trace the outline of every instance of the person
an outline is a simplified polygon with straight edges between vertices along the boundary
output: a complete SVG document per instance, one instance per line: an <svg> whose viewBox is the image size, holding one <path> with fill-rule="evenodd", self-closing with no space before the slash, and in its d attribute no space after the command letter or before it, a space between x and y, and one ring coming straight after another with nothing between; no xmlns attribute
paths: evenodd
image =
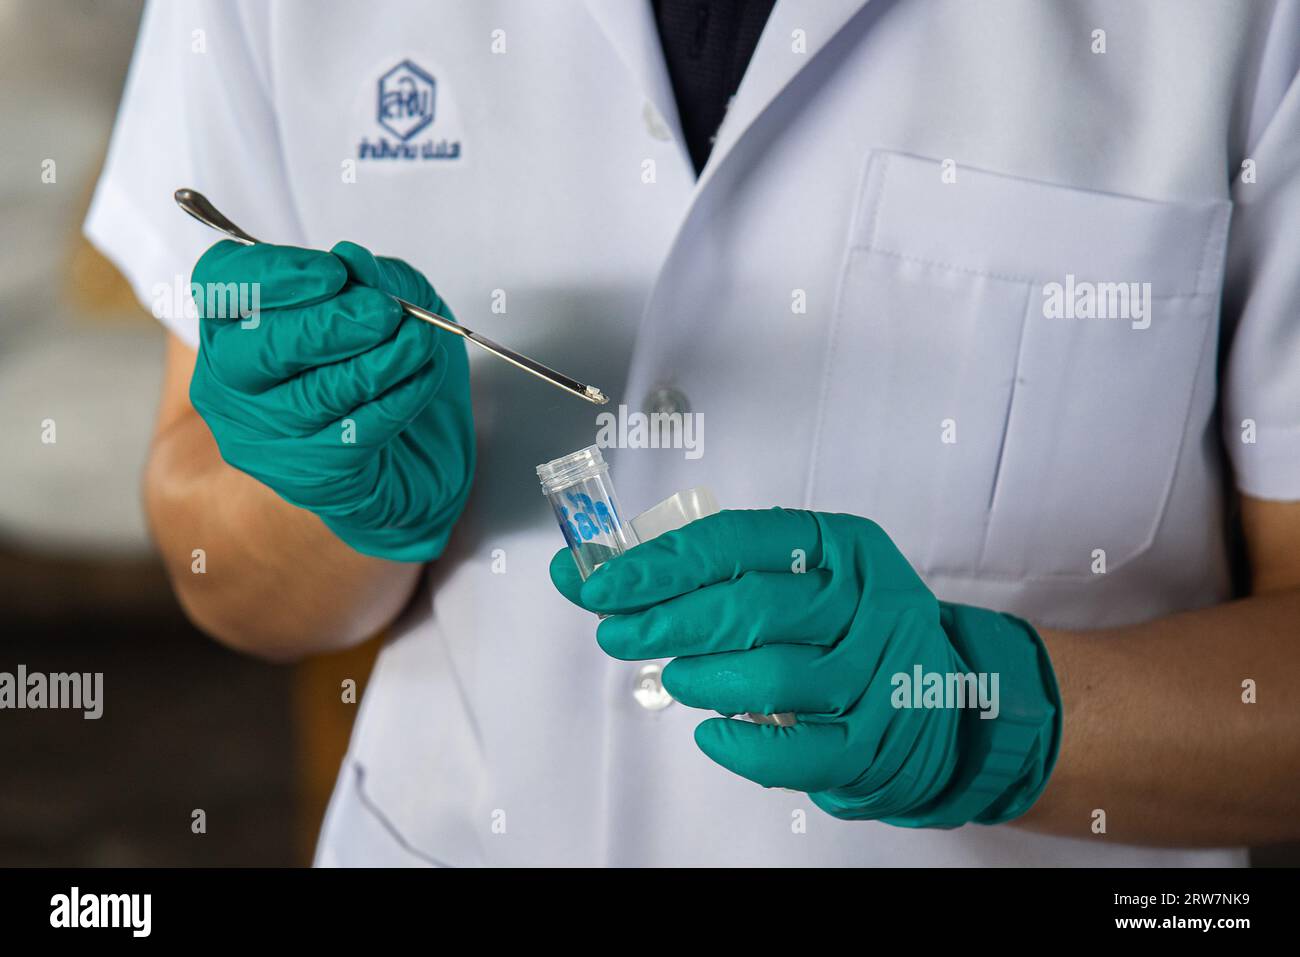
<svg viewBox="0 0 1300 957"><path fill-rule="evenodd" d="M346 647L388 628L319 841L319 865L1238 865L1248 845L1297 837L1300 763L1300 277L1292 227L1300 213L1300 4L1191 2L1156 9L1109 2L860 2L345 4L188 1L149 5L87 230L169 328L165 385L144 487L153 529L179 598L195 622L230 647L281 662ZM605 456L630 515L690 486L710 486L725 510L627 551L582 583L568 561L533 467L587 445L612 421ZM594 408L399 312L397 294L602 388L614 402ZM195 187L266 245L239 248L179 214L171 191ZM694 425L693 443L636 441L645 422ZM743 721L745 712L795 712L788 727Z"/></svg>

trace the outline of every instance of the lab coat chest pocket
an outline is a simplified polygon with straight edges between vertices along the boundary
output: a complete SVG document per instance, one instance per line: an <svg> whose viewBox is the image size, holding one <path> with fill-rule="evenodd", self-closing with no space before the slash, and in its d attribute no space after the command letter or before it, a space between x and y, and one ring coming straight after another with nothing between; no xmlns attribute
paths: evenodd
<svg viewBox="0 0 1300 957"><path fill-rule="evenodd" d="M880 522L919 570L952 576L991 578L1083 578L1093 574L1094 549L1104 549L1110 571L1149 548L1159 526L1199 384L1208 388L1229 205L1152 201L1067 187L961 167L949 182L939 161L875 151L866 163L828 341L825 388L810 486L813 507L861 513Z"/></svg>

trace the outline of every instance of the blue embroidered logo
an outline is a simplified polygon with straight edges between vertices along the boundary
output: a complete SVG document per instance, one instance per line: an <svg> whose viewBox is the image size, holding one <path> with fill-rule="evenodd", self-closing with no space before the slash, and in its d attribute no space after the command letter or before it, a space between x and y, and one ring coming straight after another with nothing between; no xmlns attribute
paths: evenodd
<svg viewBox="0 0 1300 957"><path fill-rule="evenodd" d="M433 122L436 90L436 81L408 59L404 60L381 77L378 86L378 122L387 130L402 141L406 141Z"/></svg>
<svg viewBox="0 0 1300 957"><path fill-rule="evenodd" d="M446 97L442 109L438 109L438 84L434 76L409 59L405 59L380 75L377 83L375 122L385 135L363 137L358 145L358 159L404 162L461 160L461 142L453 101L449 124ZM431 135L421 139L417 135L426 131Z"/></svg>

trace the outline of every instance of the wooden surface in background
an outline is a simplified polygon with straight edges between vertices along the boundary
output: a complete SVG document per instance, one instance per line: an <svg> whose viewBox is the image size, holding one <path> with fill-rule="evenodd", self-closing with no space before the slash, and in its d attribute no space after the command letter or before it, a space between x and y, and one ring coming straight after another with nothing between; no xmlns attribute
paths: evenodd
<svg viewBox="0 0 1300 957"><path fill-rule="evenodd" d="M295 666L293 680L293 706L299 802L297 845L302 863L308 863L312 858L321 822L331 794L341 761L346 751L352 727L365 685L382 642L380 636L348 651L312 658ZM356 704L343 703L343 683L347 678L356 681Z"/></svg>
<svg viewBox="0 0 1300 957"><path fill-rule="evenodd" d="M64 292L77 308L78 316L99 321L110 320L145 324L158 322L137 300L128 282L106 258L83 236L78 236L69 257L66 274L68 281Z"/></svg>
<svg viewBox="0 0 1300 957"><path fill-rule="evenodd" d="M79 317L98 322L128 322L141 324L156 323L156 319L137 299L129 283L113 264L99 252L81 232L78 228L63 253L66 264L62 293L76 308ZM81 210L75 221L79 224L83 222L88 211L94 185L93 181L87 185L83 195Z"/></svg>

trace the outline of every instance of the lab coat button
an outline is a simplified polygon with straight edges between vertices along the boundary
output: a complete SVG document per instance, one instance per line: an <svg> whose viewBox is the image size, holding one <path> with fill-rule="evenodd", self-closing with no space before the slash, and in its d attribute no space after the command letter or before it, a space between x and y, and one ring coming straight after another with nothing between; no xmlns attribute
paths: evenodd
<svg viewBox="0 0 1300 957"><path fill-rule="evenodd" d="M646 101L643 108L643 118L647 131L652 138L662 141L669 141L672 137L671 130L651 101Z"/></svg>
<svg viewBox="0 0 1300 957"><path fill-rule="evenodd" d="M634 698L641 707L649 711L660 711L675 701L664 688L661 681L662 665L655 663L648 663L640 667L636 673L633 689Z"/></svg>
<svg viewBox="0 0 1300 957"><path fill-rule="evenodd" d="M687 397L677 389L666 386L661 386L652 389L643 400L643 408L646 413L662 413L669 414L689 412L690 406Z"/></svg>

